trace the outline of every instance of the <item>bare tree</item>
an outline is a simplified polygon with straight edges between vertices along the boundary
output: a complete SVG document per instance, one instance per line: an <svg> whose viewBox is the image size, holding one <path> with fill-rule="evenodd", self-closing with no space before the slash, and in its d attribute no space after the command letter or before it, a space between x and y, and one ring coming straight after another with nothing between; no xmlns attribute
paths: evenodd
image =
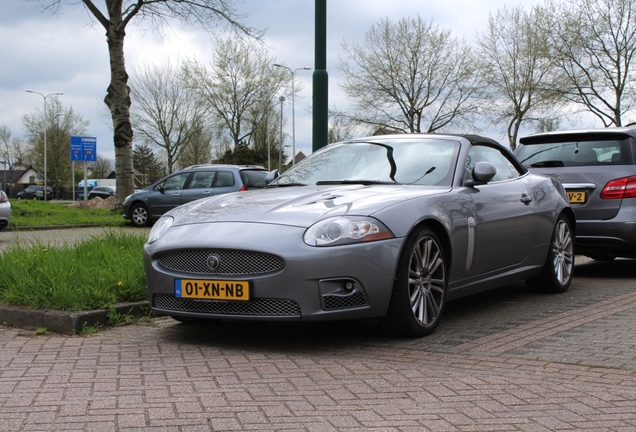
<svg viewBox="0 0 636 432"><path fill-rule="evenodd" d="M280 126L281 122L280 113L278 102L271 100L260 100L251 108L249 116L252 132L248 138L248 142L253 150L253 163L264 166L270 169L284 165L287 156L281 139ZM284 140L286 135L281 138Z"/></svg>
<svg viewBox="0 0 636 432"><path fill-rule="evenodd" d="M526 13L521 5L509 9L505 7L489 17L488 26L484 33L477 36L478 56L481 60L483 77L490 95L484 114L492 118L495 123L507 121L507 135L511 149L515 149L520 128L525 122L537 120L543 111L553 107L558 99L554 92L546 90L554 81L555 60L549 50L549 35L546 29L537 25L543 18L544 10L535 8Z"/></svg>
<svg viewBox="0 0 636 432"><path fill-rule="evenodd" d="M133 107L131 114L135 130L140 136L142 141L164 150L169 172L174 171L176 163L184 149L199 139L203 126L205 114L205 108L198 100L195 93L185 83L181 76L180 67L167 60L161 64L148 66L141 69L131 78Z"/></svg>
<svg viewBox="0 0 636 432"><path fill-rule="evenodd" d="M193 135L187 146L185 146L179 157L178 162L179 167L183 168L194 165L205 164L211 163L212 157L212 133L210 129L200 125L197 130L193 131Z"/></svg>
<svg viewBox="0 0 636 432"><path fill-rule="evenodd" d="M250 137L254 131L253 127L256 123L252 116L254 107L267 101L271 101L290 79L288 71L273 66L276 60L268 56L264 47L252 45L238 37L219 40L215 43L214 58L209 68L191 59L185 66L185 71L190 87L194 89L205 103L216 128L217 137L229 136L233 146L233 163L239 163L238 156L239 144L243 142L249 143Z"/></svg>
<svg viewBox="0 0 636 432"><path fill-rule="evenodd" d="M605 126L623 126L624 116L632 111L636 105L636 75L633 62L636 51L636 0L568 0L564 3L551 0L547 5L549 11L544 22L545 26L553 29L552 43L562 75L562 85L558 89L567 100L576 104L600 119Z"/></svg>
<svg viewBox="0 0 636 432"><path fill-rule="evenodd" d="M18 169L25 169L25 146L22 140L13 138L10 129L6 126L2 126L0 129L0 161L3 165L3 170L5 171L6 177L0 178L3 183L8 183L3 185L3 189L7 192L7 185L13 187L12 181L14 171Z"/></svg>
<svg viewBox="0 0 636 432"><path fill-rule="evenodd" d="M161 31L164 26L169 25L171 20L178 20L206 30L211 30L220 22L227 22L234 28L246 34L254 35L254 31L238 22L242 18L233 8L235 0L103 0L103 5L95 0L81 0L81 2L95 19L105 29L109 55L111 78L104 101L110 110L114 131L115 161L117 180L117 201L120 205L126 196L133 192L133 162L132 158L133 130L130 119L130 89L128 85L128 76L124 56L124 41L128 24L137 18L150 27ZM56 13L63 3L73 6L79 4L79 0L39 0Z"/></svg>
<svg viewBox="0 0 636 432"><path fill-rule="evenodd" d="M38 171L43 172L44 164L44 144L43 131L46 126L47 146L46 155L47 177L52 177L53 182L46 181L54 188L56 196L64 183L70 182L71 178L70 143L70 137L77 135L86 135L86 129L90 123L80 115L75 113L72 107L65 108L58 97L53 97L51 102L47 104L47 111L44 113L38 109L33 113L28 113L23 116L23 125L29 145L27 160Z"/></svg>
<svg viewBox="0 0 636 432"><path fill-rule="evenodd" d="M405 18L394 24L387 19L382 19L367 32L364 45L348 45L343 43L344 55L338 66L344 75L345 81L342 88L355 103L354 111L347 116L358 122L367 124L379 129L409 132L433 132L450 126L459 119L477 111L479 106L477 97L481 87L473 56L469 47L464 41L451 37L450 31L441 30L417 16L416 18Z"/></svg>
<svg viewBox="0 0 636 432"><path fill-rule="evenodd" d="M353 138L357 136L371 135L374 131L365 130L369 128L367 127L361 126L347 118L339 115L336 113L331 116L331 120L329 124L328 139L328 143L333 143L342 141Z"/></svg>
<svg viewBox="0 0 636 432"><path fill-rule="evenodd" d="M113 170L113 165L111 160L99 154L98 154L95 162L91 163L89 168L94 178L102 179L106 178L110 175Z"/></svg>

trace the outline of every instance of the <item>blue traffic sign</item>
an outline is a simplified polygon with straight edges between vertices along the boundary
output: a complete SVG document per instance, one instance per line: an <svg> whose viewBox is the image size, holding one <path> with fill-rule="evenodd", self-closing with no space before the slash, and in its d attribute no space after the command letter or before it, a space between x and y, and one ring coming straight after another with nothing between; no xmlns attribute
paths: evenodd
<svg viewBox="0 0 636 432"><path fill-rule="evenodd" d="M96 149L96 137L71 136L70 151L70 157L71 161L96 161L97 152Z"/></svg>

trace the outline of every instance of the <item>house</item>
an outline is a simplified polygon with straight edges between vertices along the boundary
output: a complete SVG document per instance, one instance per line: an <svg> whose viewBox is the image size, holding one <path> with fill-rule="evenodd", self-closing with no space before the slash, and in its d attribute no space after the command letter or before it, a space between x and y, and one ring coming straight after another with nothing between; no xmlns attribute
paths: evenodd
<svg viewBox="0 0 636 432"><path fill-rule="evenodd" d="M24 168L8 170L0 170L0 181L3 185L2 189L11 192L9 196L14 196L18 192L24 189L28 186L42 181L42 180L38 172L30 166L24 170Z"/></svg>

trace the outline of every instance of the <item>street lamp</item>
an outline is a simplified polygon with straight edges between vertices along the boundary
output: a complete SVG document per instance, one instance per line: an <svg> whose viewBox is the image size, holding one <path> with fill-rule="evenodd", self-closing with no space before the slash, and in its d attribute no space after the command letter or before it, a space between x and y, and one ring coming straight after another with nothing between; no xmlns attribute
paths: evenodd
<svg viewBox="0 0 636 432"><path fill-rule="evenodd" d="M295 149L295 91L294 80L295 72L299 70L311 70L311 68L307 67L298 68L293 70L286 66L279 64L273 64L273 66L287 69L291 73L292 83L292 165L295 165L296 150Z"/></svg>
<svg viewBox="0 0 636 432"><path fill-rule="evenodd" d="M43 199L46 203L47 199L47 141L46 132L47 128L46 111L46 103L48 96L63 95L63 93L52 93L45 95L41 93L30 90L25 91L29 93L37 94L43 97L44 101L43 123L44 125L43 137L44 151L44 182Z"/></svg>
<svg viewBox="0 0 636 432"><path fill-rule="evenodd" d="M282 94L279 98L280 104L280 137L279 158L279 173L281 172L282 168L282 158L283 136L283 104L285 100L285 98Z"/></svg>

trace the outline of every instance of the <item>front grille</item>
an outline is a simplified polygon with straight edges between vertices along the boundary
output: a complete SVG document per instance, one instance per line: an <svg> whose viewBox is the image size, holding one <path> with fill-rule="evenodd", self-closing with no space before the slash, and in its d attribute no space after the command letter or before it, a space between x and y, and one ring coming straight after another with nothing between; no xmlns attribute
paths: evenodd
<svg viewBox="0 0 636 432"><path fill-rule="evenodd" d="M171 295L158 294L153 297L153 307L169 311L177 311L199 313L209 313L230 315L275 316L300 316L300 307L295 301L282 299L265 299L259 298L253 299L248 302L197 301L193 300L177 298Z"/></svg>
<svg viewBox="0 0 636 432"><path fill-rule="evenodd" d="M163 255L159 259L160 265L167 269L185 273L206 274L229 275L253 275L271 273L282 270L284 266L284 262L282 258L272 255L263 253L242 251L226 250L202 249L204 250L193 250L169 252ZM208 259L212 254L219 258L219 266L215 269L211 269L208 265Z"/></svg>
<svg viewBox="0 0 636 432"><path fill-rule="evenodd" d="M367 304L365 296L363 292L355 292L350 295L325 295L323 296L325 308L327 310L350 308L364 306Z"/></svg>

